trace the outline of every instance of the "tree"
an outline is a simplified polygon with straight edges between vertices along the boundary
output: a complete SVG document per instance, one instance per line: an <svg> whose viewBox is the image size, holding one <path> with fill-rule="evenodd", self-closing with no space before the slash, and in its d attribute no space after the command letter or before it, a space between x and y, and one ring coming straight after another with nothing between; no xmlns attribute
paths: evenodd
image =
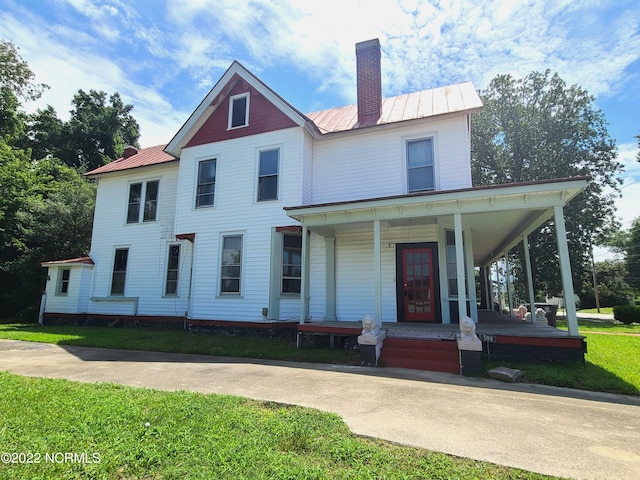
<svg viewBox="0 0 640 480"><path fill-rule="evenodd" d="M0 138L0 311L4 314L12 314L37 305L47 273L40 266L40 261L69 258L85 255L89 252L95 196L95 186L89 183L75 170L52 158L33 162L26 152L14 150Z"/></svg>
<svg viewBox="0 0 640 480"><path fill-rule="evenodd" d="M40 97L43 89L48 88L45 84L33 84L34 74L29 68L27 63L21 58L15 45L5 40L0 40L0 135L6 140L14 138L22 132L24 121L23 115L19 112L20 100L34 100Z"/></svg>
<svg viewBox="0 0 640 480"><path fill-rule="evenodd" d="M39 159L57 156L63 143L62 134L64 123L57 116L55 109L48 105L45 109L38 109L36 113L26 116L23 134L13 141L14 146L23 149L30 149L32 158Z"/></svg>
<svg viewBox="0 0 640 480"><path fill-rule="evenodd" d="M633 222L628 234L626 246L625 250L626 254L625 260L627 271L627 281L636 292L640 292L640 217L637 217Z"/></svg>
<svg viewBox="0 0 640 480"><path fill-rule="evenodd" d="M17 98L21 98L25 100L34 100L40 97L43 90L49 87L44 84L37 84L33 82L35 75L30 69L27 63L21 58L15 45L5 40L0 40L0 89L9 91Z"/></svg>
<svg viewBox="0 0 640 480"><path fill-rule="evenodd" d="M591 177L587 189L565 207L565 215L571 263L577 278L588 268L590 247L601 242L603 236L617 227L614 202L618 195L622 165L616 160L617 154L615 143L608 135L607 124L603 114L594 104L594 98L578 86L568 86L558 75L547 72L534 72L521 79L516 79L509 75L499 75L493 79L487 89L479 92L485 107L473 120L472 137L472 173L474 184L507 183L587 175ZM532 259L532 268L537 289L557 296L561 291L560 274L556 259L547 253L556 251L555 229L550 221L531 234L529 240ZM523 251L520 245L519 258L523 261ZM613 193L605 193L605 187L611 187Z"/></svg>
<svg viewBox="0 0 640 480"><path fill-rule="evenodd" d="M633 292L627 281L626 269L625 262L621 261L607 260L606 261L594 263L597 276L600 305L604 307L609 307L619 305L626 305L633 296ZM585 272L583 280L582 294L580 299L581 303L581 308L592 308L596 306L591 272Z"/></svg>
<svg viewBox="0 0 640 480"><path fill-rule="evenodd" d="M81 88L72 100L73 107L70 120L62 126L60 133L57 138L58 143L53 153L67 165L84 170L92 170L121 156L126 145L138 146L139 130L139 125L131 114L133 106L128 104L124 104L118 93L111 94L107 102L107 94L102 91L91 90L87 93ZM50 120L40 112L40 116L36 121Z"/></svg>

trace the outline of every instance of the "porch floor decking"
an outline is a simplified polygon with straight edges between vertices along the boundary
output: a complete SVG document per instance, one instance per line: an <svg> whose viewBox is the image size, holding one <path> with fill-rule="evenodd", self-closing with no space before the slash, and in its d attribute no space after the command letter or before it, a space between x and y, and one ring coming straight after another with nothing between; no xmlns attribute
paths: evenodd
<svg viewBox="0 0 640 480"><path fill-rule="evenodd" d="M582 336L569 336L567 331L547 325L526 323L514 317L486 310L478 310L479 320L476 326L476 334L481 337L488 336L555 338L585 338ZM387 331L387 336L393 338L414 338L455 340L460 327L457 323L452 324L407 322L383 322L381 329ZM362 329L361 322L353 321L311 321L298 326L298 331L307 332L332 332L336 334L343 332L352 334Z"/></svg>

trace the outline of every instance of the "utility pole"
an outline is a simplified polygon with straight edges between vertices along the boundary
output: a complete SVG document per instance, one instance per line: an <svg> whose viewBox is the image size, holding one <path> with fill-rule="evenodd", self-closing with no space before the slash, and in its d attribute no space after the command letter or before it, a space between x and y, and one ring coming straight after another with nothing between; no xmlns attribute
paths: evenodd
<svg viewBox="0 0 640 480"><path fill-rule="evenodd" d="M591 245L591 259L592 273L594 292L595 300L596 304L597 312L600 313L600 306L598 286L597 280L597 276L595 266L594 256L593 249L593 245Z"/></svg>

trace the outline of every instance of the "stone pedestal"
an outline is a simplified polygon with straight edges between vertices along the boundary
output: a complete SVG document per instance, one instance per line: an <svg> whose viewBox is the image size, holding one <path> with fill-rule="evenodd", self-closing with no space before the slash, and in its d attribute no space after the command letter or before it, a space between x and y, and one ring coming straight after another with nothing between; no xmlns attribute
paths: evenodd
<svg viewBox="0 0 640 480"><path fill-rule="evenodd" d="M457 341L459 352L461 374L465 376L478 376L482 375L482 364L481 360L482 352L482 343L478 338L474 339L462 338L459 334L457 337Z"/></svg>
<svg viewBox="0 0 640 480"><path fill-rule="evenodd" d="M376 366L379 358L384 339L386 338L386 332L381 332L379 331L375 333L365 333L359 336L358 335L358 340L361 363L361 365L372 366Z"/></svg>

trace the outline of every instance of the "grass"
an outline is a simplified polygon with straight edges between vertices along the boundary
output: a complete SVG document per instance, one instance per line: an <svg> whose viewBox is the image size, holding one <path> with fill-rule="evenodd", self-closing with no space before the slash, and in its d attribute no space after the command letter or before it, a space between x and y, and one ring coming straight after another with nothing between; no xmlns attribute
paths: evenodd
<svg viewBox="0 0 640 480"><path fill-rule="evenodd" d="M0 452L32 453L41 462L34 464L0 462L0 479L28 478L35 479L57 478L66 479L180 478L199 479L318 479L322 478L457 479L541 479L550 477L515 469L360 437L353 434L338 416L299 407L252 401L233 396L209 395L185 392L164 392L106 384L84 384L62 380L28 378L0 372L0 389L3 393L3 407L0 419ZM84 454L91 462L46 462L45 454L68 453Z"/></svg>
<svg viewBox="0 0 640 480"><path fill-rule="evenodd" d="M632 395L640 395L640 371L637 367L640 356L640 336L626 335L631 333L640 334L640 325L626 325L610 322L595 322L579 319L579 332L586 337L588 351L584 363L554 364L539 364L515 362L492 362L486 365L486 370L498 366L506 366L522 370L527 382L604 392ZM566 322L558 320L558 328L566 328Z"/></svg>
<svg viewBox="0 0 640 480"><path fill-rule="evenodd" d="M597 309L597 308L584 309L580 309L579 312L582 313L594 313L609 314L613 314L613 307L601 307L599 313Z"/></svg>
<svg viewBox="0 0 640 480"><path fill-rule="evenodd" d="M66 345L177 353L185 353L263 359L270 359L322 363L356 365L360 363L357 352L352 350L315 348L298 349L293 338L277 338L271 339L248 336L222 336L206 334L195 334L180 330L161 330L146 328L119 328L60 326L17 323L9 319L0 324L0 338Z"/></svg>
<svg viewBox="0 0 640 480"><path fill-rule="evenodd" d="M0 323L0 338L33 341L58 344L180 353L193 353L210 355L312 362L317 363L356 365L361 362L355 351L342 349L312 348L297 349L293 339L271 339L252 337L239 337L193 334L178 330L167 331L139 328L113 328L58 326L42 326L35 324L11 323ZM506 366L522 370L525 374L524 381L535 383L606 392L633 395L640 395L640 370L635 367L640 357L640 337L625 335L631 333L640 333L640 325L626 325L610 322L579 320L580 332L587 337L588 352L584 363L556 364L539 364L515 362L490 362L485 365L486 370L498 366ZM566 328L566 323L559 319L558 328Z"/></svg>

